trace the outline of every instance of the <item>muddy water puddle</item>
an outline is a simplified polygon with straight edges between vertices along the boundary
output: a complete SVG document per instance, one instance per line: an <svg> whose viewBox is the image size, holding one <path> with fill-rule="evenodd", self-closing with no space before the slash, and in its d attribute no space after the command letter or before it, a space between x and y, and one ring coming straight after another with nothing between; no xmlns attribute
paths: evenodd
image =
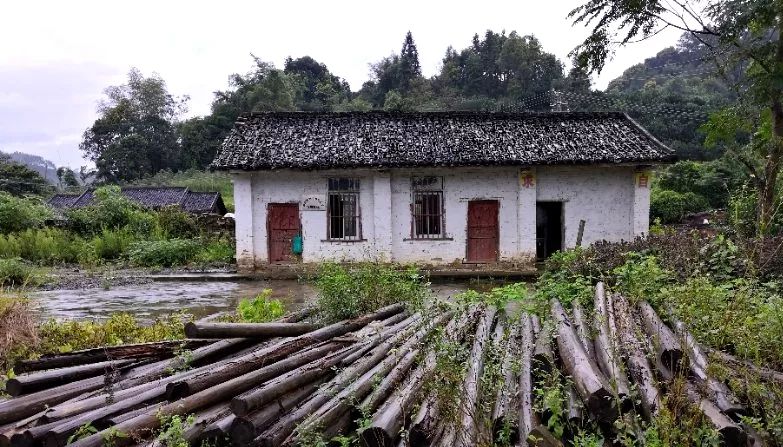
<svg viewBox="0 0 783 447"><path fill-rule="evenodd" d="M77 290L59 290L36 292L29 296L35 308L43 319L74 319L79 320L108 318L112 313L123 312L132 314L141 321L148 322L159 316L183 311L198 317L222 311L235 309L239 299L253 297L265 289L272 289L272 297L281 300L288 310L295 310L316 299L317 293L312 284L291 280L271 280L267 281L230 281L210 282L166 281L115 287L109 289L97 288ZM468 289L467 283L432 284L433 293L442 297L452 296Z"/></svg>

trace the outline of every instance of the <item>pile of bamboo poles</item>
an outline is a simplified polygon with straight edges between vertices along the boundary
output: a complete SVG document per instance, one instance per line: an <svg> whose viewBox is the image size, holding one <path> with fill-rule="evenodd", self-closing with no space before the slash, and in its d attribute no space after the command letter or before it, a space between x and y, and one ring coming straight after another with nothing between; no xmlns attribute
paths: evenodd
<svg viewBox="0 0 783 447"><path fill-rule="evenodd" d="M720 432L726 445L745 445L752 434L737 421L746 411L725 384L707 376L707 355L680 322L667 327L648 303L633 305L620 296L605 294L601 283L596 287L594 313L589 315L577 304L568 313L556 299L551 304L551 315L541 319L479 304L456 310L430 310L411 314L401 305L389 306L367 315L321 327L308 322L308 311L297 312L275 323L240 324L199 321L186 325L188 340L106 348L52 356L19 364L20 374L6 384L10 399L0 401L0 446L102 446L107 438L122 445L164 445L154 439L168 416L190 417L182 437L193 446L204 443L263 446L308 445L315 433L325 439L357 432L362 446L488 445L506 435L514 445L535 439L536 445L560 446L563 442L547 430L548 410L534 404L534 389L557 371L570 378L566 383L568 420L579 427L591 420L604 428L639 404L639 413L650 419L658 412L667 384L677 372L688 371L687 394ZM457 390L457 416L445 418L432 384L439 361L433 333L467 350L463 381ZM489 389L484 378L490 350L499 354L499 384ZM778 378L775 371L766 370L771 381Z"/></svg>

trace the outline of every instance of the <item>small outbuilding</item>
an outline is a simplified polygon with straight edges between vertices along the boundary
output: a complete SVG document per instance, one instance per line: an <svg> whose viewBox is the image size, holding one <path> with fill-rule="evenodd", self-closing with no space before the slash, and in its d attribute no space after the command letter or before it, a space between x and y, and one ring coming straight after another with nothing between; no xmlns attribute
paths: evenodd
<svg viewBox="0 0 783 447"><path fill-rule="evenodd" d="M171 206L180 207L183 211L196 214L214 214L225 215L226 209L221 194L217 192L199 192L191 191L186 187L173 187L144 186L140 187L121 187L121 193L127 198L143 207L151 209L159 209ZM54 208L60 210L89 206L93 203L95 196L95 189L88 189L79 194L56 194L47 202Z"/></svg>
<svg viewBox="0 0 783 447"><path fill-rule="evenodd" d="M237 259L240 269L258 268L271 263L380 260L429 264L533 263L561 249L602 240L615 241L628 240L648 232L651 166L674 160L674 153L625 114L604 112L500 113L439 112L427 113L315 113L291 112L241 115L213 163L213 169L232 172L234 187Z"/></svg>

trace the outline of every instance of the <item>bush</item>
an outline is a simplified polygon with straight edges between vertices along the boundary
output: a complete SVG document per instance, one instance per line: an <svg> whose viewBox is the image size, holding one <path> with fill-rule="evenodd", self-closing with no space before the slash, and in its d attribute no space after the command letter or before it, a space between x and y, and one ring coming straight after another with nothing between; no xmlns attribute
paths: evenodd
<svg viewBox="0 0 783 447"><path fill-rule="evenodd" d="M49 353L66 352L97 347L133 343L140 343L167 340L175 340L184 338L184 326L185 316L180 314L167 316L156 320L150 325L142 325L130 314L121 313L112 315L109 319L103 322L89 321L71 321L59 322L55 320L50 320L42 324L39 329L41 343L36 350L41 353Z"/></svg>
<svg viewBox="0 0 783 447"><path fill-rule="evenodd" d="M19 259L0 259L0 286L20 287L28 285L34 285L39 282L39 278L34 269L23 262Z"/></svg>
<svg viewBox="0 0 783 447"><path fill-rule="evenodd" d="M253 299L243 299L238 303L237 312L241 322L256 323L269 322L277 319L283 316L285 312L284 306L280 300L270 298L272 291L271 289L265 289Z"/></svg>
<svg viewBox="0 0 783 447"><path fill-rule="evenodd" d="M91 242L94 249L95 256L99 259L104 260L116 260L121 258L136 240L129 230L125 229L111 230L105 227L97 236L93 238Z"/></svg>
<svg viewBox="0 0 783 447"><path fill-rule="evenodd" d="M429 290L428 285L416 267L411 266L399 269L378 263L363 263L350 267L334 263L324 263L320 269L315 284L319 294L316 306L321 317L327 322L334 322L372 312L382 307L395 303L404 303L415 306L420 305Z"/></svg>
<svg viewBox="0 0 783 447"><path fill-rule="evenodd" d="M157 221L162 239L181 238L191 238L197 236L199 232L197 224L193 216L183 211L178 207L166 207L157 211Z"/></svg>
<svg viewBox="0 0 783 447"><path fill-rule="evenodd" d="M53 215L52 209L37 199L21 198L15 197L5 192L0 192L0 232L5 234L16 231L21 231L30 228L38 228L42 226L46 220L51 218Z"/></svg>
<svg viewBox="0 0 783 447"><path fill-rule="evenodd" d="M210 241L200 250L195 261L204 264L228 264L233 262L235 254L235 248L233 244L227 242L217 241Z"/></svg>
<svg viewBox="0 0 783 447"><path fill-rule="evenodd" d="M95 189L95 199L91 206L80 208L70 209L65 213L67 218L68 226L71 230L79 234L89 236L98 234L105 229L115 230L123 228L131 224L138 219L146 219L145 213L139 206L122 195L119 186L107 186Z"/></svg>
<svg viewBox="0 0 783 447"><path fill-rule="evenodd" d="M662 223L678 223L686 214L709 210L710 206L705 198L693 192L680 193L675 191L667 190L662 190L654 188L651 195L650 214L652 218L660 219Z"/></svg>
<svg viewBox="0 0 783 447"><path fill-rule="evenodd" d="M616 268L612 271L614 278L614 285L616 290L628 298L635 301L652 300L667 283L670 278L670 274L659 266L657 258L651 255L645 256L634 252L630 252L626 254L627 261L623 265Z"/></svg>
<svg viewBox="0 0 783 447"><path fill-rule="evenodd" d="M132 244L129 250L129 260L135 265L145 267L169 267L179 265L184 265L194 260L199 252L202 244L196 240L171 239L173 240L149 241L139 242Z"/></svg>

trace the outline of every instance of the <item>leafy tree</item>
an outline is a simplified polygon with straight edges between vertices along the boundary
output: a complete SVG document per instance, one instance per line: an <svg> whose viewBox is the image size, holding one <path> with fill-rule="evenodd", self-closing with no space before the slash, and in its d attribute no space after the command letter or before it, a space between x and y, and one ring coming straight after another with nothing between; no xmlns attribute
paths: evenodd
<svg viewBox="0 0 783 447"><path fill-rule="evenodd" d="M297 109L302 110L324 111L333 109L335 105L350 99L350 87L346 81L332 74L325 65L308 56L304 56L296 59L286 58L283 72L289 76L298 77L301 88L297 94L296 103Z"/></svg>
<svg viewBox="0 0 783 447"><path fill-rule="evenodd" d="M533 36L521 36L514 31L508 35L487 30L482 40L478 34L474 35L471 46L459 52L450 47L445 54L441 71L433 83L436 94L440 96L484 97L512 102L546 93L563 82L563 64L552 54L544 51L539 41Z"/></svg>
<svg viewBox="0 0 783 447"><path fill-rule="evenodd" d="M69 188L74 187L78 187L79 183L73 170L67 167L61 167L57 169L57 176L61 187Z"/></svg>
<svg viewBox="0 0 783 447"><path fill-rule="evenodd" d="M185 109L186 98L176 98L168 92L164 81L156 75L144 77L140 71L134 68L129 72L127 84L107 88L105 92L106 99L100 103L98 109L100 116L90 128L85 131L80 148L96 165L98 179L106 181L130 180L152 174L164 168L178 168L180 163L180 150L176 130L176 122Z"/></svg>
<svg viewBox="0 0 783 447"><path fill-rule="evenodd" d="M358 95L378 108L393 109L387 106L387 98L391 91L397 92L391 96L394 110L405 110L428 100L429 87L427 80L422 77L417 49L411 33L407 32L400 54L393 54L371 65L371 74L372 80L364 84ZM397 101L397 96L404 99L408 101ZM408 105L402 107L403 102Z"/></svg>
<svg viewBox="0 0 783 447"><path fill-rule="evenodd" d="M721 146L730 152L746 169L759 197L757 211L758 233L767 234L776 211L777 185L783 157L783 67L783 43L781 39L783 6L780 1L713 0L701 2L689 1L644 0L631 2L624 0L589 0L569 14L578 23L593 24L591 35L573 51L579 64L591 71L601 71L617 44L626 45L636 40L649 38L665 27L679 29L689 34L704 46L717 71L740 94L736 103L713 115L705 126L708 144Z"/></svg>
<svg viewBox="0 0 783 447"><path fill-rule="evenodd" d="M39 195L45 194L50 189L49 185L43 177L37 172L21 164L15 162L6 154L0 152L0 191L4 191L13 195L19 196L28 194Z"/></svg>

